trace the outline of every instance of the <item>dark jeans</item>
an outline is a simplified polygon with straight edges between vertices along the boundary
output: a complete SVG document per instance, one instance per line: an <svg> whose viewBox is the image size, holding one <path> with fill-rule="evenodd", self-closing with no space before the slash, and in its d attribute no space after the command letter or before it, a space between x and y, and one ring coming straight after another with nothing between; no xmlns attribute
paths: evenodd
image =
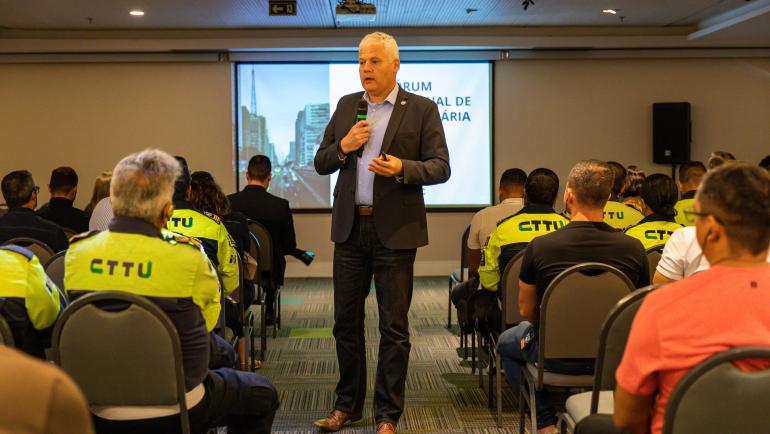
<svg viewBox="0 0 770 434"><path fill-rule="evenodd" d="M334 295L334 333L341 377L336 388L337 397L335 408L346 412L361 413L364 404L367 380L364 328L365 302L370 290L371 281L374 276L378 306L380 339L379 354L375 384L374 415L376 421L389 421L397 423L404 409L405 386L410 350L408 323L408 315L413 289L413 271L416 249L392 250L385 247L377 236L373 216L358 216L349 239L345 243L335 243L333 273Z"/></svg>
<svg viewBox="0 0 770 434"><path fill-rule="evenodd" d="M516 394L518 394L520 383L521 370L527 362L537 362L539 353L539 342L533 325L527 321L523 321L518 325L503 332L498 339L497 350L501 357L503 368L508 382ZM593 373L593 360L573 359L547 359L545 363L545 369L555 372L573 375L589 375ZM555 409L546 402L543 390L535 391L535 404L537 416L537 425L538 429L555 424L557 420ZM521 348L521 341L528 334L531 338L524 348Z"/></svg>
<svg viewBox="0 0 770 434"><path fill-rule="evenodd" d="M204 380L205 394L202 400L189 411L190 426L193 433L204 433L210 428L221 426L228 426L228 434L270 434L274 417L279 404L276 390L269 380L261 375L228 369L211 370ZM175 416L129 421L111 421L94 416L95 431L100 434L168 434L181 432L179 417Z"/></svg>

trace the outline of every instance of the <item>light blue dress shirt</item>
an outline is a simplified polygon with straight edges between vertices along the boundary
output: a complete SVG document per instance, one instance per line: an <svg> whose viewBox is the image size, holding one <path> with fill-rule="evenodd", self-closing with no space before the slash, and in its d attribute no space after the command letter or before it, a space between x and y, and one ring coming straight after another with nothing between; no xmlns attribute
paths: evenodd
<svg viewBox="0 0 770 434"><path fill-rule="evenodd" d="M373 159L379 156L382 146L383 138L397 98L399 88L397 84L382 103L372 103L365 92L363 98L368 104L367 120L369 125L369 140L363 147L362 155L357 162L357 186L355 196L355 204L369 206L373 205L373 185L376 174L368 170L368 163Z"/></svg>

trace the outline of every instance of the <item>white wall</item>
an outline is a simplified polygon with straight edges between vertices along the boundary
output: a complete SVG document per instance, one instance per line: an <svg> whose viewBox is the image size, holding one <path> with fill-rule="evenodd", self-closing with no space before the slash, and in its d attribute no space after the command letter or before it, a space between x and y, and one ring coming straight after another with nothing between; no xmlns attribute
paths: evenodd
<svg viewBox="0 0 770 434"><path fill-rule="evenodd" d="M528 171L541 166L552 167L564 182L570 166L582 158L614 159L624 164L637 164L649 172L670 173L670 168L651 164L651 103L661 101L690 101L693 107L693 158L705 159L712 150L728 150L747 161L756 162L770 150L770 59L643 59L635 60L521 60L495 64L495 176L508 167L520 167ZM102 170L111 168L120 157L149 145L187 156L193 170L209 169L228 192L235 186L232 168L232 109L231 68L227 63L152 64L0 65L0 174L19 168L30 168L39 185L44 186L53 166L69 164L82 176L78 205L87 202L93 180ZM429 213L430 246L419 250L415 272L425 275L446 275L458 261L460 234L471 218L469 213ZM330 214L298 214L294 217L299 246L317 252L317 260L309 269L291 258L288 270L290 275L329 275L333 248L329 240Z"/></svg>

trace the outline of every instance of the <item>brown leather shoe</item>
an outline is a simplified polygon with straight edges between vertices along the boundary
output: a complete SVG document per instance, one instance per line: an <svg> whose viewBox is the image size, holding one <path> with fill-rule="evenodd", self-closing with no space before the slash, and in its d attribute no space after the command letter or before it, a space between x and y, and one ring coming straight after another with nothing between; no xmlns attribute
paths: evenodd
<svg viewBox="0 0 770 434"><path fill-rule="evenodd" d="M377 434L396 434L396 426L394 423L387 421L382 421L377 423Z"/></svg>
<svg viewBox="0 0 770 434"><path fill-rule="evenodd" d="M347 421L355 422L361 419L362 417L361 413L353 414L339 410L333 409L326 418L315 421L313 425L325 432L336 432L340 430Z"/></svg>

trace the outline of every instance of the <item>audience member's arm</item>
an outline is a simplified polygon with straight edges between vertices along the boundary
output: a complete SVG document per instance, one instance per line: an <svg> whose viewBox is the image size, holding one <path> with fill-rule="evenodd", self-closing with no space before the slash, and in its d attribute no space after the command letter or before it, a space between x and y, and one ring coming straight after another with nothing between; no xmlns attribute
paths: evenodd
<svg viewBox="0 0 770 434"><path fill-rule="evenodd" d="M653 284L664 284L674 282L677 280L671 279L662 274L656 269L656 271L653 277Z"/></svg>
<svg viewBox="0 0 770 434"><path fill-rule="evenodd" d="M51 389L51 393L45 421L45 434L90 434L94 432L90 413L85 399L80 391L73 381L62 372L60 377L55 379Z"/></svg>
<svg viewBox="0 0 770 434"><path fill-rule="evenodd" d="M518 299L519 305L519 313L524 319L534 324L538 322L538 301L535 277L535 267L533 257L533 244L531 243L525 250L522 259L522 264L519 276L519 295Z"/></svg>
<svg viewBox="0 0 770 434"><path fill-rule="evenodd" d="M69 240L63 230L59 229L56 235L55 245L51 246L55 253L68 249L69 245Z"/></svg>
<svg viewBox="0 0 770 434"><path fill-rule="evenodd" d="M686 249L683 248L687 238L688 231L681 229L673 232L665 246L660 260L656 267L656 272L653 278L653 283L667 283L683 279L686 266Z"/></svg>
<svg viewBox="0 0 770 434"><path fill-rule="evenodd" d="M240 275L239 264L237 258L238 253L235 242L229 234L225 226L222 223L219 228L218 243L218 262L217 271L222 280L224 288L225 294L229 295L239 287L240 283Z"/></svg>
<svg viewBox="0 0 770 434"><path fill-rule="evenodd" d="M617 427L631 434L645 434L649 432L650 426L650 410L652 403L652 395L637 396L630 393L621 387L617 387L614 398L615 405L613 417L613 421Z"/></svg>
<svg viewBox="0 0 770 434"><path fill-rule="evenodd" d="M34 328L38 330L42 330L52 326L58 317L60 309L59 291L54 283L50 281L45 272L36 255L30 260L28 272L28 280L27 292L25 298L25 304L31 322Z"/></svg>
<svg viewBox="0 0 770 434"><path fill-rule="evenodd" d="M221 309L219 283L216 272L205 254L201 251L199 263L195 278L192 297L195 304L200 308L208 330L212 332L218 321Z"/></svg>
<svg viewBox="0 0 770 434"><path fill-rule="evenodd" d="M283 245L283 254L286 255L291 254L297 248L295 230L293 222L293 218L291 210L288 201L285 201L286 207L285 211L287 218L286 217L285 239L282 241Z"/></svg>
<svg viewBox="0 0 770 434"><path fill-rule="evenodd" d="M536 285L528 284L521 280L519 280L519 297L518 297L520 316L531 323L536 324L538 320L537 303L537 292Z"/></svg>

